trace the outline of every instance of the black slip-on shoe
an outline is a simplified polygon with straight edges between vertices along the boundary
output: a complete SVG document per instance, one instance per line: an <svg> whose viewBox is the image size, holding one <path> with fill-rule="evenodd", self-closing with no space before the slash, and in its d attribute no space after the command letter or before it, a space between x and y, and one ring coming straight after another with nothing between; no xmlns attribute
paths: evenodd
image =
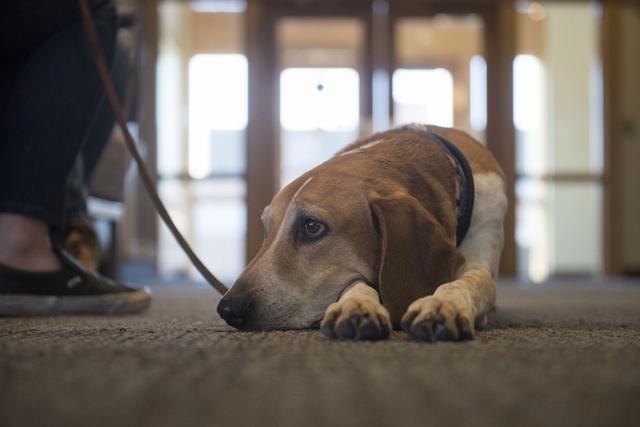
<svg viewBox="0 0 640 427"><path fill-rule="evenodd" d="M61 262L61 269L53 272L29 272L0 265L0 316L24 316L66 314L129 314L143 312L151 303L151 293L149 288L135 289L86 270L72 257L65 250L53 249Z"/></svg>

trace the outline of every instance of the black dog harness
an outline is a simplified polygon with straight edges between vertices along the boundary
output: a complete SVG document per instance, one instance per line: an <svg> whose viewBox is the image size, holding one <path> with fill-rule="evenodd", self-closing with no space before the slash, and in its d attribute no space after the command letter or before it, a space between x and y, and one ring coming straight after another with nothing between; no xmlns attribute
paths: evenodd
<svg viewBox="0 0 640 427"><path fill-rule="evenodd" d="M428 130L416 127L406 126L397 130L408 132L412 132L436 142L443 148L445 152L452 162L456 170L457 180L456 202L457 208L456 246L460 246L469 229L473 210L475 192L473 175L468 162L460 150L450 142L441 136Z"/></svg>

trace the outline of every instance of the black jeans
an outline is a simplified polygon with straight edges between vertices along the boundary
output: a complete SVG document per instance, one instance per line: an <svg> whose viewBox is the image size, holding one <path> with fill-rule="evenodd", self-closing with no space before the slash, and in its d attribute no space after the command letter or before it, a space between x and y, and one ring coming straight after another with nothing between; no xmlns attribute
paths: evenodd
<svg viewBox="0 0 640 427"><path fill-rule="evenodd" d="M69 224L72 219L80 217L87 217L87 199L89 195L91 179L115 124L115 117L110 105L104 97L83 141L81 150L69 175L66 186L66 194L64 206L64 223ZM120 100L124 101L130 67L128 55L129 51L125 45L118 42L116 46L111 72L111 77ZM54 231L65 231L58 229L54 226Z"/></svg>
<svg viewBox="0 0 640 427"><path fill-rule="evenodd" d="M88 144L103 144L104 140L92 137L90 130L102 101L103 93L91 52L87 43L76 0L9 0L0 7L0 55L2 62L0 69L0 212L21 214L43 220L57 228L63 228L65 220L65 201L69 192L68 183L70 172L83 146L91 151ZM113 0L90 0L90 4L103 49L108 61L112 61L116 42L117 18Z"/></svg>

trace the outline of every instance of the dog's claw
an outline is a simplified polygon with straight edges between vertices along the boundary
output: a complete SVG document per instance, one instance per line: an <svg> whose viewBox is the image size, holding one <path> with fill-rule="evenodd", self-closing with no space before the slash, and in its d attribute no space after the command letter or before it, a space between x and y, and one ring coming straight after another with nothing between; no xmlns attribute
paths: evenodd
<svg viewBox="0 0 640 427"><path fill-rule="evenodd" d="M434 325L429 322L422 322L424 323L419 323L414 326L410 330L411 335L418 339L423 341L432 342L436 340L436 334L434 330Z"/></svg>
<svg viewBox="0 0 640 427"><path fill-rule="evenodd" d="M367 340L375 339L380 334L380 330L378 326L367 316L360 317L360 319L357 331L356 339L360 339Z"/></svg>
<svg viewBox="0 0 640 427"><path fill-rule="evenodd" d="M325 335L331 339L337 339L338 337L334 329L333 325L327 324L323 324L320 329Z"/></svg>
<svg viewBox="0 0 640 427"><path fill-rule="evenodd" d="M335 329L335 322L340 312L334 310L330 311L328 309L325 314L324 318L321 322L320 327L321 331L327 336L332 339L338 338Z"/></svg>
<svg viewBox="0 0 640 427"><path fill-rule="evenodd" d="M468 340L473 339L475 331L471 315L460 307L450 301L445 300L434 296L430 296L420 299L411 304L411 305L403 317L402 322L403 330L417 340L430 342L439 341L449 341Z"/></svg>
<svg viewBox="0 0 640 427"><path fill-rule="evenodd" d="M373 305L363 304L353 301L333 303L327 310L321 324L321 329L325 335L332 339L355 340L375 340L388 338L391 330L391 326L388 312L380 305Z"/></svg>
<svg viewBox="0 0 640 427"><path fill-rule="evenodd" d="M336 324L335 328L338 338L347 340L356 338L357 334L357 323L352 319L351 318L344 320L340 321Z"/></svg>

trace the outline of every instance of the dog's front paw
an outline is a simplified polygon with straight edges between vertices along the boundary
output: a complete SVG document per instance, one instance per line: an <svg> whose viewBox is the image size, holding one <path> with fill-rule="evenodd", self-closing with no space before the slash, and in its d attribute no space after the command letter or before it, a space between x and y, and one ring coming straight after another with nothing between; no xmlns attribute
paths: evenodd
<svg viewBox="0 0 640 427"><path fill-rule="evenodd" d="M475 333L474 326L474 317L470 308L466 306L465 302L440 296L428 296L414 301L409 307L402 319L402 328L415 339L432 342L438 340L459 340L472 339Z"/></svg>
<svg viewBox="0 0 640 427"><path fill-rule="evenodd" d="M367 301L361 301L355 298L336 302L330 305L325 312L324 318L321 323L321 330L330 338L334 339L357 340L375 340L388 338L392 329L389 313L381 304Z"/></svg>

